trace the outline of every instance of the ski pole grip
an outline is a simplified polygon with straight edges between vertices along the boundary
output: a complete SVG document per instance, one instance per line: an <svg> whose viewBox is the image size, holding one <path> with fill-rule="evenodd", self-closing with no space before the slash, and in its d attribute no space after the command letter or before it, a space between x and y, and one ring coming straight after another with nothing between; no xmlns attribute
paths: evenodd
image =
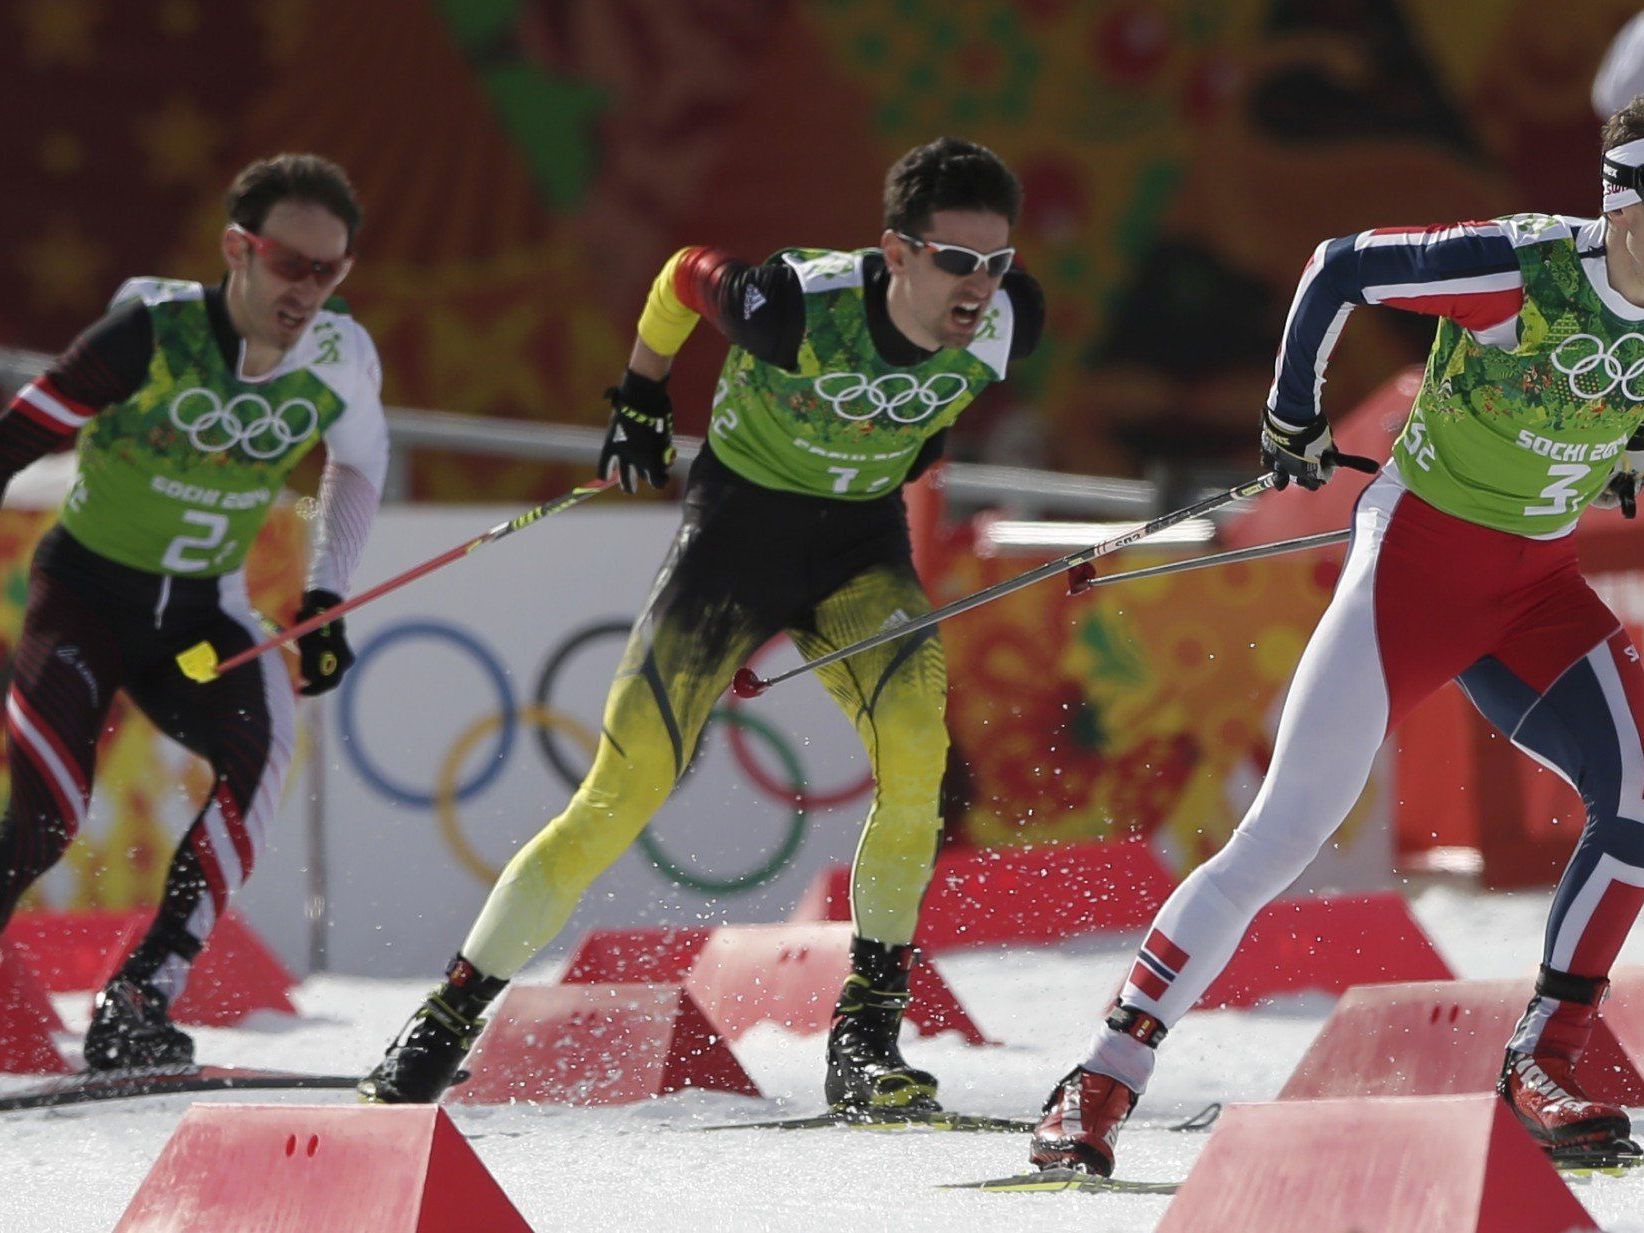
<svg viewBox="0 0 1644 1233"><path fill-rule="evenodd" d="M1368 457L1333 451L1333 461L1338 466L1363 473L1374 475L1379 473L1381 465Z"/></svg>

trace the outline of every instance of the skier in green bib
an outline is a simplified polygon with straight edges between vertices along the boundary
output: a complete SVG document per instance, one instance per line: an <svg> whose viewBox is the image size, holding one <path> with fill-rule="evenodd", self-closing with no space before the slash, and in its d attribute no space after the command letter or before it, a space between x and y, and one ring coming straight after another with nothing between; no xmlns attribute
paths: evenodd
<svg viewBox="0 0 1644 1233"><path fill-rule="evenodd" d="M268 655L203 686L183 677L176 653L207 640L224 658L261 640L262 627L247 595L244 559L291 470L313 445L325 442L317 541L298 620L340 603L378 507L388 457L379 361L369 336L332 294L351 267L361 210L343 169L314 155L286 155L249 164L230 186L221 246L228 273L216 286L154 278L131 279L118 290L108 312L0 413L0 487L27 464L77 437L77 470L59 521L37 547L6 706L12 794L0 826L0 928L8 921L24 891L59 859L87 816L97 744L114 694L121 689L157 727L211 764L211 792L175 851L155 921L98 996L83 1048L89 1068L112 1069L187 1065L194 1044L168 1017L197 954L234 893L251 874L282 792L295 738L294 697L283 663ZM352 662L340 618L299 639L304 695L332 690Z"/></svg>
<svg viewBox="0 0 1644 1233"><path fill-rule="evenodd" d="M1010 234L1021 204L1018 180L990 150L947 137L909 151L887 174L880 247L854 251L790 248L755 266L713 248L689 247L671 256L653 284L614 406L600 466L632 492L640 480L662 486L673 456L667 379L674 355L704 315L732 343L715 392L707 441L686 482L683 523L632 634L607 703L594 766L566 808L512 858L445 976L360 1088L369 1098L390 1102L437 1100L481 1028L481 1013L509 979L561 929L585 889L636 839L685 769L710 710L749 654L783 630L811 658L929 608L913 568L901 487L936 459L946 430L977 394L1036 345L1044 314L1039 286L1013 262ZM876 788L852 872L853 967L840 995L827 1045L826 1099L836 1108L936 1109L936 1079L905 1061L898 1047L916 919L939 841L938 791L946 760L945 665L933 629L822 670L822 679L857 729L871 759Z"/></svg>
<svg viewBox="0 0 1644 1233"><path fill-rule="evenodd" d="M1572 532L1590 505L1636 513L1644 441L1644 96L1611 117L1602 132L1603 213L1591 219L1529 214L1435 226L1380 228L1321 242L1304 269L1290 312L1260 433L1262 456L1281 481L1314 490L1332 477L1335 453L1321 401L1327 364L1349 314L1359 305L1383 305L1438 318L1422 384L1384 472L1359 497L1344 571L1290 683L1263 787L1223 849L1189 875L1160 909L1086 1054L1050 1093L1028 1151L1034 1165L1112 1175L1119 1132L1151 1078L1159 1044L1225 968L1258 910L1293 881L1347 816L1388 733L1426 697L1452 679L1506 738L1579 791L1587 821L1550 906L1538 975L1523 1015L1506 1041L1496 1089L1509 1109L1550 1156L1568 1164L1635 1164L1642 1158L1625 1108L1585 1090L1578 1066L1595 1029L1615 959L1644 904L1644 666L1627 630L1582 575Z"/></svg>

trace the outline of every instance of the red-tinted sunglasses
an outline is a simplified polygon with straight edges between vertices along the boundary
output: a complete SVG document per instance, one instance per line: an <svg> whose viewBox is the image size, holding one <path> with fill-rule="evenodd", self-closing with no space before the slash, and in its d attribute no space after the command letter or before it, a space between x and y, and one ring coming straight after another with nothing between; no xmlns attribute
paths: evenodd
<svg viewBox="0 0 1644 1233"><path fill-rule="evenodd" d="M334 260L316 260L303 255L275 240L257 235L239 224L231 224L229 230L241 235L272 271L283 280L296 283L312 277L323 286L340 280L350 270L353 260L352 252Z"/></svg>

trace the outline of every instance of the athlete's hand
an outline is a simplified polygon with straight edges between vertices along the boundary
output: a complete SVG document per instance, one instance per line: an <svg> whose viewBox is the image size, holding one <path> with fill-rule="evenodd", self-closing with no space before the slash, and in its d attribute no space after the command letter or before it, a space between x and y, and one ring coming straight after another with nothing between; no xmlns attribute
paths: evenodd
<svg viewBox="0 0 1644 1233"><path fill-rule="evenodd" d="M1320 489L1334 474L1337 457L1327 422L1321 416L1308 425L1298 428L1274 417L1270 410L1263 415L1260 444L1263 461L1276 477L1275 489L1284 489L1292 479L1309 491Z"/></svg>
<svg viewBox="0 0 1644 1233"><path fill-rule="evenodd" d="M297 638L303 683L298 692L305 696L317 696L335 688L356 658L346 642L343 619L339 617ZM317 589L306 591L295 619L298 624L341 603L341 597L331 592Z"/></svg>
<svg viewBox="0 0 1644 1233"><path fill-rule="evenodd" d="M1609 481L1591 503L1592 508L1605 509L1620 508L1624 518L1632 519L1636 516L1638 491L1644 480L1644 428L1640 428L1627 442L1626 449Z"/></svg>
<svg viewBox="0 0 1644 1233"><path fill-rule="evenodd" d="M612 403L612 415L598 462L600 478L611 479L614 470L624 492L635 493L641 476L653 487L661 489L668 481L668 470L676 454L671 442L672 424L671 403L666 390L666 380L655 381L627 369L620 385L607 390L605 395Z"/></svg>

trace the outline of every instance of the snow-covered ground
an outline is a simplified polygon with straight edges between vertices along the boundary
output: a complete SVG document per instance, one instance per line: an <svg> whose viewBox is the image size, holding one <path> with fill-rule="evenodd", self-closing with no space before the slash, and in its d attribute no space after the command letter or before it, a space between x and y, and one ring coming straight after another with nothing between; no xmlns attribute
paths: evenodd
<svg viewBox="0 0 1644 1233"><path fill-rule="evenodd" d="M618 1108L454 1109L454 1118L509 1196L536 1229L583 1228L896 1230L1120 1228L1136 1233L1153 1229L1169 1201L1166 1197L1062 1194L1004 1196L939 1190L936 1184L1013 1173L1025 1168L1025 1140L1019 1136L840 1132L699 1134L703 1124L820 1112L820 1039L760 1028L739 1040L734 1049L768 1099L694 1093ZM1126 937L1046 948L941 956L940 970L979 1023L1003 1047L970 1049L952 1036L908 1043L909 1057L938 1073L950 1108L1020 1118L1035 1111L1049 1087L1076 1059L1137 938ZM192 1100L346 1101L346 1092L172 1097L0 1115L0 1229L12 1233L89 1233L111 1229ZM1276 1093L1328 1014L1330 999L1309 995L1261 1012L1196 1012L1179 1025L1164 1048L1155 1085L1120 1140L1120 1172L1133 1179L1185 1177L1207 1137L1162 1128L1213 1101L1267 1100ZM199 1030L198 1051L203 1062L330 1072L368 1069L427 987L420 983L320 976L300 989L301 1020L265 1016L234 1030ZM1436 885L1412 896L1416 913L1460 976L1526 976L1537 961L1546 894L1490 895ZM1577 1186L1578 1198L1610 1233L1644 1233L1644 1178L1600 1179ZM58 1001L72 1027L85 1022L84 996ZM1637 931L1622 962L1644 963L1644 931Z"/></svg>

